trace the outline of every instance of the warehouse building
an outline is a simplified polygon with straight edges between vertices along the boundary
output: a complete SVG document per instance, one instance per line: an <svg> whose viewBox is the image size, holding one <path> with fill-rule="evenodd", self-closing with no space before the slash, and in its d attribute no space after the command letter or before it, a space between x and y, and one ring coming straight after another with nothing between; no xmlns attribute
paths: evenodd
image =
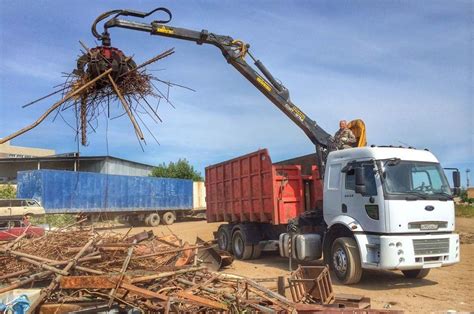
<svg viewBox="0 0 474 314"><path fill-rule="evenodd" d="M50 149L27 147L17 146L11 145L10 140L5 143L0 145L0 158L14 158L37 157L41 157L54 155L56 154L54 150Z"/></svg>
<svg viewBox="0 0 474 314"><path fill-rule="evenodd" d="M154 166L146 164L131 161L111 156L80 156L76 153L67 154L41 157L13 158L0 158L0 183L16 183L17 171L44 169L49 169L92 172L105 174L138 176L146 176L150 175Z"/></svg>

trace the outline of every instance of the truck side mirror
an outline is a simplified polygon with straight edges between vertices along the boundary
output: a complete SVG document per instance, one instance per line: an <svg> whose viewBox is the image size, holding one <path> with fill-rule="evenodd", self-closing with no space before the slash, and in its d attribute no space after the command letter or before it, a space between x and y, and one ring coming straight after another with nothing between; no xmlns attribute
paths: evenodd
<svg viewBox="0 0 474 314"><path fill-rule="evenodd" d="M453 185L453 193L455 196L459 196L460 194L460 187L461 183L460 172L457 170L452 173Z"/></svg>
<svg viewBox="0 0 474 314"><path fill-rule="evenodd" d="M360 166L354 168L355 176L355 192L361 194L365 194L366 192L365 177L364 172L364 168Z"/></svg>

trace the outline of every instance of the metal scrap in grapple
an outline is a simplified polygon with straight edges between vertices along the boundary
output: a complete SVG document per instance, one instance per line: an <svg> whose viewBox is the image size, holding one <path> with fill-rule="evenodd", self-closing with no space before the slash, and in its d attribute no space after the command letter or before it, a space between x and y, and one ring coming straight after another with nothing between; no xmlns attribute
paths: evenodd
<svg viewBox="0 0 474 314"><path fill-rule="evenodd" d="M36 127L48 117L51 113L56 112L56 117L60 116L69 126L73 128L82 145L87 145L87 135L96 130L100 116L104 114L110 119L117 118L127 114L138 140L145 141L145 137L142 130L143 127L147 129L152 137L158 142L150 129L141 116L148 115L155 123L162 122L157 112L159 101L163 98L171 104L168 98L169 91L161 92L155 83L165 84L167 89L174 84L160 79L148 73L145 67L174 53L172 48L141 64L137 65L131 56L127 56L119 49L108 46L100 46L90 49L80 42L84 50L77 60L77 67L73 72L66 74L66 81L55 92L23 106L26 107L53 95L62 94L61 99L54 104L32 124L0 140L0 145ZM69 123L63 114L67 109L74 112L75 121ZM150 102L150 98L159 100L157 104L153 106Z"/></svg>

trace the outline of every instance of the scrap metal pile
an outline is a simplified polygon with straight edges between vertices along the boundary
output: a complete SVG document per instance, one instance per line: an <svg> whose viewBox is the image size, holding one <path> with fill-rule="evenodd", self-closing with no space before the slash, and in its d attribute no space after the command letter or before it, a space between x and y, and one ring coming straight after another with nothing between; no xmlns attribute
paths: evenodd
<svg viewBox="0 0 474 314"><path fill-rule="evenodd" d="M61 94L61 99L55 103L32 124L1 139L0 145L36 127L48 117L51 113L55 112L55 120L59 115L74 131L78 140L83 145L88 145L87 136L90 132L95 132L100 118L104 116L108 119L114 119L126 115L130 120L139 143L145 142L145 137L142 128L146 129L154 139L158 142L154 134L145 122L146 116L156 123L163 121L157 113L160 99L164 99L172 105L169 99L169 87L174 86L186 87L162 80L152 75L146 71L145 67L173 54L174 50L170 49L137 66L132 57L126 55L119 49L108 46L100 46L90 49L81 42L84 50L77 60L77 67L73 72L65 74L66 78L64 84L58 85L59 89L50 94L40 98L23 106L26 107L57 94ZM68 110L73 112L74 121L70 121L65 117ZM165 84L167 90L163 93L156 84ZM157 99L158 103L152 106L151 99Z"/></svg>
<svg viewBox="0 0 474 314"><path fill-rule="evenodd" d="M70 229L47 232L43 237L29 239L23 235L0 247L0 295L18 288L42 288L39 297L31 301L31 309L38 309L42 312L64 313L87 308L97 311L115 307L140 309L144 311L175 312L224 311L236 312L251 311L293 311L293 303L285 298L247 278L223 274L211 271L201 260L202 252L209 248L209 243L188 244L174 235L155 236L152 232L143 232L133 236L126 236L114 233L97 233L94 229L84 230Z"/></svg>

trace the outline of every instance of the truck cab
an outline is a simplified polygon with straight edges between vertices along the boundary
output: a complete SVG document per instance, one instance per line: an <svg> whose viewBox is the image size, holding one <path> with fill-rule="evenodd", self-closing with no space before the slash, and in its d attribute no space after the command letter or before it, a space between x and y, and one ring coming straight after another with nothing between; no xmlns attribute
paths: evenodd
<svg viewBox="0 0 474 314"><path fill-rule="evenodd" d="M430 268L446 266L459 262L459 236L454 233L455 223L454 203L448 181L437 158L430 151L395 147L363 147L335 151L329 154L325 174L323 196L323 214L327 229L324 238L324 257L341 281L345 283L353 283L359 281L363 268L372 269L401 270L407 277L423 277L427 275Z"/></svg>

